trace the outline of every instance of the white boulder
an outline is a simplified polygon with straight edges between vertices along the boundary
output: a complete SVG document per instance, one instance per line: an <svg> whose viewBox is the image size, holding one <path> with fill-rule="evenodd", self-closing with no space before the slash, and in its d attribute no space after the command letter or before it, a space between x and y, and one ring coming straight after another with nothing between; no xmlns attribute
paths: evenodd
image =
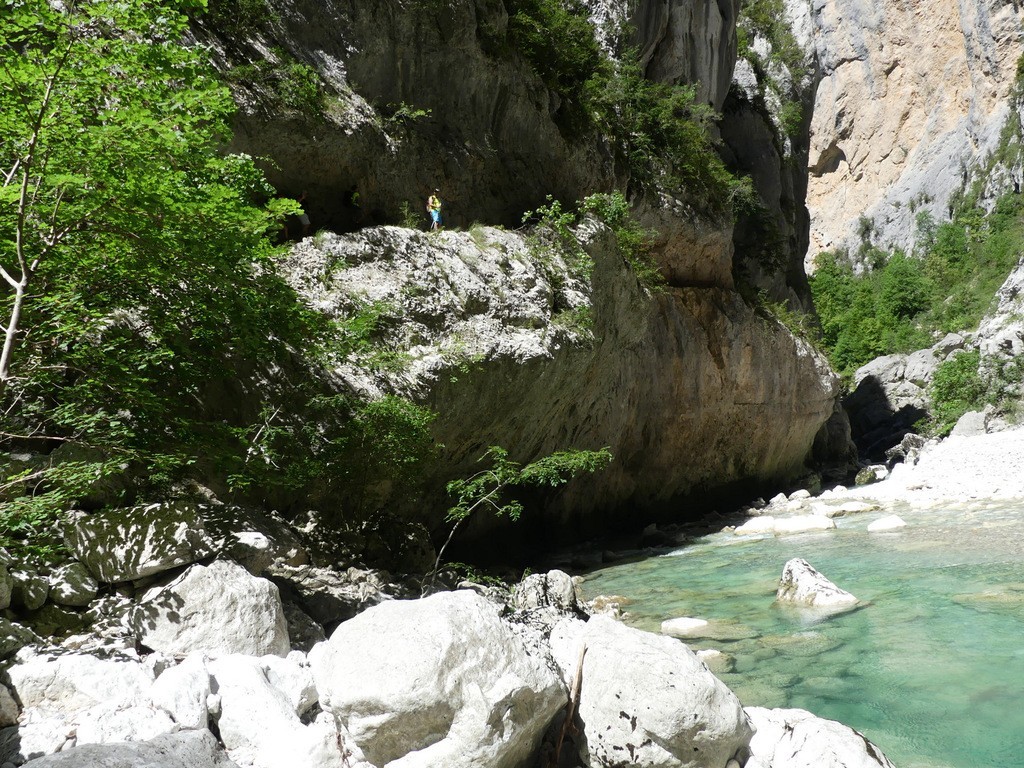
<svg viewBox="0 0 1024 768"><path fill-rule="evenodd" d="M807 711L798 709L768 709L757 707L747 707L746 712L756 729L756 733L750 743L751 756L744 768L895 768L880 749L855 730L837 722L817 717Z"/></svg>
<svg viewBox="0 0 1024 768"><path fill-rule="evenodd" d="M129 706L146 700L145 695L153 681L153 674L137 662L99 658L84 654L61 654L56 656L40 655L22 655L8 670L12 688L25 709L34 708L49 714L72 715L100 704L116 706Z"/></svg>
<svg viewBox="0 0 1024 768"><path fill-rule="evenodd" d="M291 648L278 588L267 580L253 576L241 566L227 561L216 561L208 566L194 565L166 586L153 588L146 593L133 613L131 623L140 642L149 648L167 653L186 654L196 651L216 653L239 653L257 656L268 654L286 656Z"/></svg>
<svg viewBox="0 0 1024 768"><path fill-rule="evenodd" d="M178 665L165 670L158 676L149 691L149 697L153 704L167 712L182 729L201 729L207 727L209 716L207 705L207 700L211 693L210 675L208 670L206 657L200 653L194 653L189 655Z"/></svg>
<svg viewBox="0 0 1024 768"><path fill-rule="evenodd" d="M524 644L499 617L498 607L470 590L438 594L419 600L390 602L378 605L339 625L328 642L319 644L308 654L323 708L343 724L372 764L394 768L469 768L473 767L506 768L523 765L535 756L546 728L566 701L566 688L542 659L529 655Z"/></svg>
<svg viewBox="0 0 1024 768"><path fill-rule="evenodd" d="M753 732L736 696L716 678L687 646L670 638L631 628L607 617L595 616L585 623L567 618L554 627L551 637L551 650L567 682L575 677L581 646L586 646L578 713L584 729L580 750L583 764L595 766L634 765L682 768L721 766L747 745Z"/></svg>
<svg viewBox="0 0 1024 768"><path fill-rule="evenodd" d="M867 527L868 532L878 532L895 530L906 526L907 524L904 520L897 515L890 515L871 522Z"/></svg>
<svg viewBox="0 0 1024 768"><path fill-rule="evenodd" d="M848 501L837 507L829 508L823 512L828 517L833 518L842 517L853 514L857 514L877 510L879 505L873 503L858 501Z"/></svg>
<svg viewBox="0 0 1024 768"><path fill-rule="evenodd" d="M773 534L775 530L776 517L767 515L750 518L741 525L735 528L734 534L739 535L752 535Z"/></svg>
<svg viewBox="0 0 1024 768"><path fill-rule="evenodd" d="M785 564L776 596L778 602L787 603L814 608L827 609L845 609L855 607L859 601L854 595L841 589L816 570L803 558L794 558Z"/></svg>
<svg viewBox="0 0 1024 768"><path fill-rule="evenodd" d="M238 655L228 655L209 662L220 704L217 720L219 734L232 759L240 764L257 768L277 768L294 765L304 768L337 768L343 764L342 740L332 718L321 718L308 725L302 723L289 696L271 683L261 659Z"/></svg>
<svg viewBox="0 0 1024 768"><path fill-rule="evenodd" d="M76 715L73 719L77 744L96 744L145 741L178 729L168 713L161 709L145 704L125 706L109 703L102 703Z"/></svg>

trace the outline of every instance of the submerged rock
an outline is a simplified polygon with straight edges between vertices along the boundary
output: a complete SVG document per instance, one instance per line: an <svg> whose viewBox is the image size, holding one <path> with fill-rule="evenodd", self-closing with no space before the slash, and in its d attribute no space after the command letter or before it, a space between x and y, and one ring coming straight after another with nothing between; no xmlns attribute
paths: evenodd
<svg viewBox="0 0 1024 768"><path fill-rule="evenodd" d="M868 532L878 532L895 530L906 526L907 524L903 519L896 515L891 515L871 522L867 527Z"/></svg>

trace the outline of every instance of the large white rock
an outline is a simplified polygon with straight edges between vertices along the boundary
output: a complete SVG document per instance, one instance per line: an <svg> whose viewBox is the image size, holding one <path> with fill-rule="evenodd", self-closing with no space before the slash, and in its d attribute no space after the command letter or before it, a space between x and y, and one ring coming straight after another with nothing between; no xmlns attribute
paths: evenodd
<svg viewBox="0 0 1024 768"><path fill-rule="evenodd" d="M472 768L514 768L534 758L544 732L558 710L566 704L566 690L557 676L542 660L529 655L523 643L499 617L497 607L472 591L436 594L425 599L381 604L340 625L327 643L318 644L309 655L323 709L334 714L350 733L372 764L394 768Z"/></svg>
<svg viewBox="0 0 1024 768"><path fill-rule="evenodd" d="M287 627L277 587L267 580L253 576L236 563L217 561L208 566L194 565L166 586L153 588L145 594L132 615L132 626L140 642L151 649L171 653L186 654L196 651L286 656L290 649Z"/></svg>
<svg viewBox="0 0 1024 768"><path fill-rule="evenodd" d="M226 755L210 732L203 730L161 735L147 742L94 745L81 746L29 761L26 765L32 768L238 768Z"/></svg>
<svg viewBox="0 0 1024 768"><path fill-rule="evenodd" d="M207 700L211 693L210 675L208 670L206 657L200 653L193 653L188 656L178 665L165 670L158 676L149 691L149 696L154 705L164 710L184 729L199 729L207 727L208 717Z"/></svg>
<svg viewBox="0 0 1024 768"><path fill-rule="evenodd" d="M62 654L53 656L37 655L20 658L8 671L13 689L25 708L35 708L43 712L70 716L99 704L115 706L128 706L148 700L145 695L153 681L153 674L137 662L104 659L84 654Z"/></svg>
<svg viewBox="0 0 1024 768"><path fill-rule="evenodd" d="M776 518L773 516L759 516L748 519L741 525L735 528L734 533L737 535L751 535L772 534L775 530Z"/></svg>
<svg viewBox="0 0 1024 768"><path fill-rule="evenodd" d="M95 744L145 741L178 729L168 713L151 705L141 705L123 706L111 703L102 703L76 715L74 719L77 744Z"/></svg>
<svg viewBox="0 0 1024 768"><path fill-rule="evenodd" d="M279 768L283 766L300 766L304 768L339 768L342 764L342 741L332 718L322 718L307 726L301 722L288 695L271 684L261 659L238 655L229 655L208 662L220 700L220 711L217 721L220 737L232 758L241 764L258 768Z"/></svg>
<svg viewBox="0 0 1024 768"><path fill-rule="evenodd" d="M769 709L749 706L745 711L756 728L756 733L750 743L751 756L744 768L895 768L886 756L860 733L840 723L820 718L802 709Z"/></svg>
<svg viewBox="0 0 1024 768"><path fill-rule="evenodd" d="M636 765L664 768L700 768L723 765L749 742L753 731L736 696L714 676L688 647L670 638L636 630L604 616L593 616L587 623L569 619L561 621L551 633L551 649L566 681L573 680L581 646L586 645L578 714L584 729L581 752L584 764L595 766Z"/></svg>
<svg viewBox="0 0 1024 768"><path fill-rule="evenodd" d="M794 558L785 564L776 596L776 601L815 608L830 609L855 607L859 600L854 595L841 589L821 574L802 558Z"/></svg>

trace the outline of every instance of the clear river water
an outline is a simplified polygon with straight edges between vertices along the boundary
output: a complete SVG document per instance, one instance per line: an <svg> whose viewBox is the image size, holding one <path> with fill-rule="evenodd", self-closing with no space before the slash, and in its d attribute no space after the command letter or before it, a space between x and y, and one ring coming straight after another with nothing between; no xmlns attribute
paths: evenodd
<svg viewBox="0 0 1024 768"><path fill-rule="evenodd" d="M657 632L663 619L685 616L709 619L714 639L687 640L691 648L717 648L732 657L731 671L715 671L747 705L801 708L854 727L880 746L899 768L1007 768L1024 766L1024 502L958 504L917 511L901 506L840 519L838 530L818 534L777 537L739 537L727 532L709 535L662 556L613 566L587 575L583 588L588 599L601 594L627 597L628 623ZM868 604L856 611L815 622L772 604L784 562L801 556L831 580ZM892 533L867 533L867 523L891 512L901 515L909 525Z"/></svg>

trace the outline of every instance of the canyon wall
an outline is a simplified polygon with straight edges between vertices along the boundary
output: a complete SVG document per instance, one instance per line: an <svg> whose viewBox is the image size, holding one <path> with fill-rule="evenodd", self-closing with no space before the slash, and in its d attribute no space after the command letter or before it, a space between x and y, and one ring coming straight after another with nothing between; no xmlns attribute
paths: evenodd
<svg viewBox="0 0 1024 768"><path fill-rule="evenodd" d="M998 146L1001 129L1008 112L1007 101L1024 45L1021 24L1022 6L1014 0L915 0L899 3L877 0L787 0L793 14L810 13L812 28L810 37L820 68L811 134L808 204L812 220L808 266L819 251L843 247L855 250L863 243L908 248L913 244L918 214L927 210L937 223L949 219L950 198L971 178L974 166Z"/></svg>

